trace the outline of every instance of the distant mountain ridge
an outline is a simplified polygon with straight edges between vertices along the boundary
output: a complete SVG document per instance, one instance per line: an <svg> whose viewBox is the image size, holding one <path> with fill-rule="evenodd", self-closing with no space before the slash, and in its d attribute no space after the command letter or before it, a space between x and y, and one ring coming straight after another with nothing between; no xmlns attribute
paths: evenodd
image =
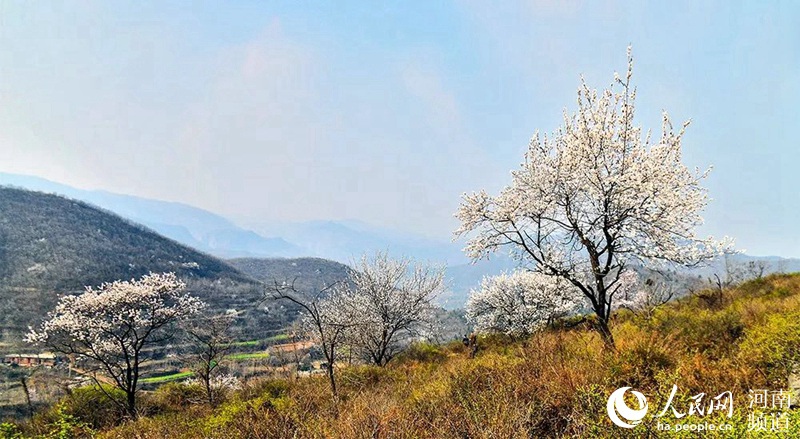
<svg viewBox="0 0 800 439"><path fill-rule="evenodd" d="M316 292L336 283L341 282L347 279L351 270L348 266L334 261L318 258L273 259L255 258L238 258L227 261L234 267L243 273L266 284L267 288L275 282L295 282L295 288L302 291Z"/></svg>
<svg viewBox="0 0 800 439"><path fill-rule="evenodd" d="M9 185L63 195L99 206L130 220L144 225L165 236L188 246L221 258L282 258L315 257L349 264L364 254L387 250L392 256L409 256L418 260L447 265L447 281L451 291L439 300L447 308L457 308L463 306L471 290L478 287L482 278L515 269L516 262L502 255L493 255L490 260L471 263L460 250L463 244L380 228L355 220L325 220L298 222L255 221L242 227L219 215L186 204L154 200L107 192L82 190L36 177L0 173L0 185ZM738 255L733 258L741 264L751 260L766 261L771 267L771 271L800 272L800 259ZM723 269L722 263L718 260L708 267L692 271L689 275L704 279Z"/></svg>
<svg viewBox="0 0 800 439"><path fill-rule="evenodd" d="M257 257L276 258L317 257L349 263L366 253L387 250L396 255L410 256L417 259L456 265L469 262L460 250L460 245L446 240L436 240L409 233L404 233L373 226L356 220L324 220L297 222L258 222L242 227L227 218L199 208L180 203L155 200L103 191L83 190L37 177L4 173L0 173L0 185L4 185L61 195L93 204L148 227L161 234L184 244L222 258Z"/></svg>
<svg viewBox="0 0 800 439"><path fill-rule="evenodd" d="M249 225L258 232L275 234L308 251L312 255L345 263L349 263L360 258L364 254L379 251L387 251L396 256L408 256L419 260L451 265L469 262L461 250L461 245L453 242L433 239L418 235L381 228L355 220L316 220L300 222L263 222Z"/></svg>
<svg viewBox="0 0 800 439"><path fill-rule="evenodd" d="M258 257L295 257L304 255L304 251L280 238L267 238L248 230L242 229L226 218L199 208L180 203L155 200L101 191L82 190L37 177L0 173L0 185L4 185L60 195L89 203L108 210L132 221L142 224L167 237L199 250L224 258L257 256Z"/></svg>

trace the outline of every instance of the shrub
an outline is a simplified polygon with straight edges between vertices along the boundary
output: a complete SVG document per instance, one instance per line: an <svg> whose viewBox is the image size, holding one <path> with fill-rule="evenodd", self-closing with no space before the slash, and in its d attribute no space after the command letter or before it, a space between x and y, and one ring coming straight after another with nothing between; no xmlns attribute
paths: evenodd
<svg viewBox="0 0 800 439"><path fill-rule="evenodd" d="M73 389L68 395L63 398L50 417L55 419L55 422L66 422L65 419L76 419L94 429L107 428L121 423L127 415L125 410L109 398L114 398L120 401L125 401L125 394L118 388L106 385L101 388L96 385L91 385Z"/></svg>
<svg viewBox="0 0 800 439"><path fill-rule="evenodd" d="M404 352L398 355L395 361L400 362L412 362L439 363L447 359L447 354L442 347L429 343L422 342L410 345Z"/></svg>
<svg viewBox="0 0 800 439"><path fill-rule="evenodd" d="M752 327L746 331L746 337L741 346L740 359L755 365L765 374L772 384L784 386L789 375L800 361L800 313L796 312L791 314L772 314L763 324Z"/></svg>
<svg viewBox="0 0 800 439"><path fill-rule="evenodd" d="M0 439L22 439L23 437L21 432L18 427L14 424L6 422L0 424Z"/></svg>
<svg viewBox="0 0 800 439"><path fill-rule="evenodd" d="M168 383L157 388L153 393L146 395L146 398L142 398L146 413L151 414L157 414L175 412L179 412L186 409L188 405L202 403L206 401L206 397L205 392L201 385L197 384L175 383Z"/></svg>

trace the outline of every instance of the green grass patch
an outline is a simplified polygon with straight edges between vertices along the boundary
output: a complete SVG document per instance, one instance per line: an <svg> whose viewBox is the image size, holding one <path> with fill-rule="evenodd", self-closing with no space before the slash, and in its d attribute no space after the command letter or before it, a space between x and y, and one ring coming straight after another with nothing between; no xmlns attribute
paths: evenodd
<svg viewBox="0 0 800 439"><path fill-rule="evenodd" d="M253 347L258 346L265 343L269 344L270 343L285 341L290 339L290 336L286 334L280 334L263 339L257 340L250 340L234 342L223 345L229 347Z"/></svg>
<svg viewBox="0 0 800 439"><path fill-rule="evenodd" d="M224 344L225 347L247 347L258 346L261 342L261 340L252 340L248 341L243 341Z"/></svg>
<svg viewBox="0 0 800 439"><path fill-rule="evenodd" d="M255 353L244 353L234 354L227 356L227 360L228 359L235 361L241 361L255 359L265 359L269 357L269 352L257 352Z"/></svg>
<svg viewBox="0 0 800 439"><path fill-rule="evenodd" d="M145 384L155 384L169 382L178 380L190 377L194 375L194 373L190 371L180 372L172 374L153 377L144 378L139 380L140 383Z"/></svg>
<svg viewBox="0 0 800 439"><path fill-rule="evenodd" d="M288 334L277 334L279 335L272 336L266 339L265 341L270 342L285 341L289 339L290 338Z"/></svg>

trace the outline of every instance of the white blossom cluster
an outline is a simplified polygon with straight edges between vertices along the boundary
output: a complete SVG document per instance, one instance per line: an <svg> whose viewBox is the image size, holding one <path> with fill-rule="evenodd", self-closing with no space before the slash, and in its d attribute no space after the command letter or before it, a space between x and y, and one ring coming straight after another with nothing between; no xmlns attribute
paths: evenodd
<svg viewBox="0 0 800 439"><path fill-rule="evenodd" d="M465 195L456 216L462 223L455 235L469 237L465 251L475 260L501 249L507 249L534 270L567 279L579 288L590 301L601 320L607 321L616 284L630 261L652 266L668 262L691 266L732 250L732 239L699 238L694 231L703 221L700 213L708 202L707 191L700 184L709 172L691 171L682 163L681 144L688 121L676 132L667 114L663 114L661 135L656 140L634 123L636 90L630 85L633 63L629 48L628 75L615 77L615 82L601 93L582 82L577 98L578 110L573 114L564 113L563 125L550 136L534 135L520 168L512 173L512 182L495 197L483 191Z"/></svg>
<svg viewBox="0 0 800 439"><path fill-rule="evenodd" d="M120 375L122 380L127 380L123 370L130 365L124 363L140 352L146 344L155 342L171 335L161 333L160 329L173 322L194 315L206 305L201 300L184 292L185 284L173 273L155 274L151 273L138 280L104 283L98 288L87 287L82 294L62 297L55 308L37 330L32 328L26 338L28 342L47 345L67 354L75 354L102 363L104 370L114 375Z"/></svg>
<svg viewBox="0 0 800 439"><path fill-rule="evenodd" d="M479 290L472 292L466 305L466 316L477 332L501 332L509 335L522 336L529 335L542 328L556 318L575 313L580 309L584 301L579 291L567 281L561 278L524 270L519 270L514 272L484 278Z"/></svg>
<svg viewBox="0 0 800 439"><path fill-rule="evenodd" d="M442 268L413 263L408 259L390 259L386 253L378 253L373 259L363 257L351 276L353 287L349 289L345 297L358 323L349 330L349 342L368 359L376 364L383 365L397 353L415 336L432 317L433 306L432 302L444 289L444 272Z"/></svg>

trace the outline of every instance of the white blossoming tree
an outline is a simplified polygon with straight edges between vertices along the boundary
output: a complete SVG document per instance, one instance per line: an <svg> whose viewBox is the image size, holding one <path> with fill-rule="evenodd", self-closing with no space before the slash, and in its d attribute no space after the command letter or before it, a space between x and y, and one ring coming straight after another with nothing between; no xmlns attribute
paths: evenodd
<svg viewBox="0 0 800 439"><path fill-rule="evenodd" d="M112 282L103 284L98 288L87 287L82 294L62 297L56 307L38 329L32 329L26 338L29 342L47 346L59 352L87 361L88 369L98 386L103 389L96 374L100 373L113 382L125 394L125 400L119 400L110 393L105 394L132 417L137 417L136 401L141 365L152 351L145 348L162 343L172 337L171 324L197 314L205 305L202 301L185 292L185 284L173 273L155 274L151 273L138 280Z"/></svg>
<svg viewBox="0 0 800 439"><path fill-rule="evenodd" d="M700 184L709 172L691 171L681 161L681 142L688 121L676 132L664 112L661 137L654 140L633 122L636 91L631 84L633 60L628 49L628 72L623 78L616 74L614 83L602 92L590 89L584 81L578 91L578 112L564 115L563 124L552 136L533 136L520 169L513 172L511 183L496 196L490 196L484 191L465 195L456 216L462 223L455 235L470 237L465 251L475 260L504 248L537 272L565 279L574 285L589 301L597 317L597 328L607 345L613 349L614 342L608 323L621 275L632 262L651 264L669 262L684 265L695 265L730 250L732 243L727 239L721 241L698 237L694 229L703 222L700 213L708 202L707 192Z"/></svg>
<svg viewBox="0 0 800 439"><path fill-rule="evenodd" d="M583 301L580 292L565 279L531 271L520 270L507 274L483 278L479 291L472 291L466 305L466 317L478 332L500 332L512 336L527 336L546 326L556 318L566 316L579 310Z"/></svg>
<svg viewBox="0 0 800 439"><path fill-rule="evenodd" d="M376 365L384 366L398 353L407 346L411 338L419 334L433 316L433 301L444 289L444 268L412 263L410 259L392 259L385 253L378 252L372 259L364 256L351 274L351 286L343 298L358 320L348 333L348 340L353 347L361 351L366 359Z"/></svg>

